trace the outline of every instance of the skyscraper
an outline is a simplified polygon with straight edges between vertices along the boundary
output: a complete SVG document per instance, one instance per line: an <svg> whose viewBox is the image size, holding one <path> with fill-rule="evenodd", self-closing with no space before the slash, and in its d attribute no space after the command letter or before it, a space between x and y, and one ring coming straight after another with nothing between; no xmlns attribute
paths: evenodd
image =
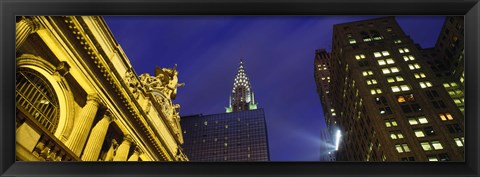
<svg viewBox="0 0 480 177"><path fill-rule="evenodd" d="M334 118L336 114L331 108L330 88L329 87L331 81L330 74L330 68L331 70L330 61L330 54L324 49L318 49L315 51L314 68L314 77L317 88L317 92L320 98L321 103L323 110L326 125L330 132L328 133L332 134L332 127L335 122Z"/></svg>
<svg viewBox="0 0 480 177"><path fill-rule="evenodd" d="M375 19L334 25L334 30L331 56L330 85L331 111L336 113L334 125L339 128L342 134L337 155L337 161L464 161L464 133L464 117L445 89L442 81L437 78L426 62L421 51L399 26L394 17L386 17Z"/></svg>
<svg viewBox="0 0 480 177"><path fill-rule="evenodd" d="M443 84L443 85L448 92L450 97L452 98L459 109L464 113L464 40L464 18L461 16L450 16L446 18L435 46L432 48L421 50L428 64L435 74L435 75Z"/></svg>
<svg viewBox="0 0 480 177"><path fill-rule="evenodd" d="M257 109L257 105L254 98L254 93L251 88L249 79L244 69L243 60L241 60L240 63L237 74L234 80L234 84L233 86L232 93L229 99L229 107L226 107L226 113L233 112L249 110L253 110Z"/></svg>
<svg viewBox="0 0 480 177"><path fill-rule="evenodd" d="M240 65L234 81L232 93L229 99L230 103L226 110L227 113L223 113L208 115L201 115L203 114L181 117L181 124L184 140L183 149L191 161L269 161L268 143L264 110L261 108L257 109L257 105L254 100L254 95L242 61L240 61Z"/></svg>

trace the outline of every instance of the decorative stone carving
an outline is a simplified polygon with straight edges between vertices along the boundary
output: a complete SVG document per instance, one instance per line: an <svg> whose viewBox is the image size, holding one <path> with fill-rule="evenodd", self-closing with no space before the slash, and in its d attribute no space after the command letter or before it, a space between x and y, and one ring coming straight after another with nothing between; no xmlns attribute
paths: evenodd
<svg viewBox="0 0 480 177"><path fill-rule="evenodd" d="M124 78L125 82L127 85L129 89L132 93L135 99L139 99L140 93L140 89L143 87L141 83L140 83L131 69L129 69L126 73Z"/></svg>
<svg viewBox="0 0 480 177"><path fill-rule="evenodd" d="M184 83L178 83L178 72L176 69L177 64L172 68L159 68L158 65L155 69L155 76L150 76L147 72L139 76L141 84L144 86L145 91L150 92L153 96L154 100L160 105L160 110L166 117L167 123L173 130L178 139L182 142L182 138L180 125L179 121L180 121L179 111L180 105L178 104L172 104L172 100L175 99L177 87L184 86ZM150 104L146 104L144 111L148 113L150 108Z"/></svg>
<svg viewBox="0 0 480 177"><path fill-rule="evenodd" d="M152 103L147 100L148 102L144 110L146 114L149 114L151 107L152 104L150 104Z"/></svg>
<svg viewBox="0 0 480 177"><path fill-rule="evenodd" d="M175 99L177 91L177 87L183 86L186 84L182 83L178 83L178 72L176 69L176 63L173 68L159 68L157 65L155 72L156 77L160 79L164 83L165 83L163 87L162 86L163 91L169 98L174 99Z"/></svg>

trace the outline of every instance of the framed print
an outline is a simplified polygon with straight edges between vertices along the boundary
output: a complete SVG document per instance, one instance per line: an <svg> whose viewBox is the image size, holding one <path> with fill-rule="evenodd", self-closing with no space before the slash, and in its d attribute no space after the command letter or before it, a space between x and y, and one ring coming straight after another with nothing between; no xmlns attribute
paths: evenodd
<svg viewBox="0 0 480 177"><path fill-rule="evenodd" d="M335 2L327 1L180 1L113 1L109 2L61 1L2 1L1 86L1 176L123 176L372 176L478 176L478 89L479 1L419 1L412 2L390 1Z"/></svg>

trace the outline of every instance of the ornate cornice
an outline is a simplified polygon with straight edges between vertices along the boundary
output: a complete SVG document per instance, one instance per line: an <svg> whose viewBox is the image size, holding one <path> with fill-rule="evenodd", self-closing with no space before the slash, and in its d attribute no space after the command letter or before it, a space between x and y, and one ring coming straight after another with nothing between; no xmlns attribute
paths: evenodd
<svg viewBox="0 0 480 177"><path fill-rule="evenodd" d="M165 146L156 135L145 119L146 115L141 109L140 111L141 106L135 101L131 101L134 99L131 93L127 92L125 88L129 87L115 78L121 78L113 72L111 72L109 65L104 58L97 49L87 33L83 30L82 26L76 18L78 17L66 16L64 21L80 43L93 62L100 71L101 73L100 77L104 77L112 87L114 91L127 109L127 111L131 114L133 121L134 119L145 133L147 137L152 143L157 151L160 152L161 157L166 160L175 160L169 156L167 151L164 146Z"/></svg>

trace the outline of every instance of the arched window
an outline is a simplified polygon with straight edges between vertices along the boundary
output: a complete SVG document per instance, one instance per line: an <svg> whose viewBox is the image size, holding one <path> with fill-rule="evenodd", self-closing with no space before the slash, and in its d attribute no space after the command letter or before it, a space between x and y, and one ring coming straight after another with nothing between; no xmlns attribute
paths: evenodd
<svg viewBox="0 0 480 177"><path fill-rule="evenodd" d="M59 120L59 113L60 115L58 99L51 84L39 73L27 68L17 68L16 79L16 100L17 107L21 107L41 124L48 130L53 133L55 133L55 129L57 128Z"/></svg>

